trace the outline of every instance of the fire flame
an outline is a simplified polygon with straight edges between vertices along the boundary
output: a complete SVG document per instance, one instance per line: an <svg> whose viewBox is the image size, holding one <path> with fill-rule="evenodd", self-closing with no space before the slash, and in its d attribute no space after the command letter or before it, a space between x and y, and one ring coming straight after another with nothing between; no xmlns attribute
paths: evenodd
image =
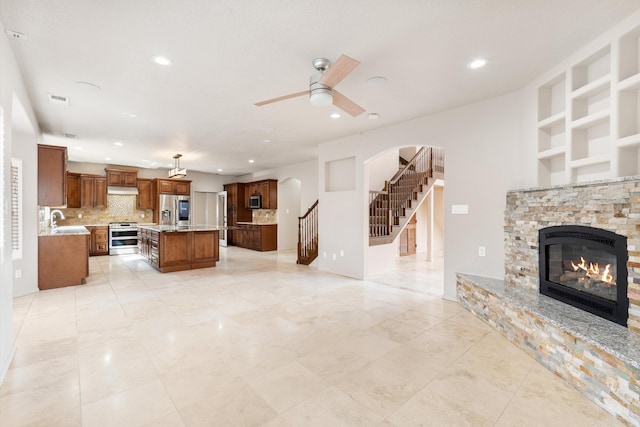
<svg viewBox="0 0 640 427"><path fill-rule="evenodd" d="M607 264L602 273L600 273L600 268L598 263L589 263L587 268L587 263L582 256L580 264L576 264L572 261L570 262L575 272L580 269L586 272L586 276L590 278L595 278L601 280L606 283L615 284L614 278L610 273L610 268L611 264Z"/></svg>

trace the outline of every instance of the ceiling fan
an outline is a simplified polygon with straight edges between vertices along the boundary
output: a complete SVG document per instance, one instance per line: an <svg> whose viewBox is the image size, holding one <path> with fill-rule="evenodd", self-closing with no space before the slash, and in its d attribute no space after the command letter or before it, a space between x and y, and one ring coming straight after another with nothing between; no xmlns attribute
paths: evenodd
<svg viewBox="0 0 640 427"><path fill-rule="evenodd" d="M313 66L319 72L311 76L310 81L309 90L286 95L256 103L255 106L261 106L280 101L309 94L310 103L315 106L328 106L332 104L336 106L354 117L356 117L365 111L364 109L348 98L333 88L360 64L360 62L345 55L341 55L333 65L327 58L317 58L313 60Z"/></svg>

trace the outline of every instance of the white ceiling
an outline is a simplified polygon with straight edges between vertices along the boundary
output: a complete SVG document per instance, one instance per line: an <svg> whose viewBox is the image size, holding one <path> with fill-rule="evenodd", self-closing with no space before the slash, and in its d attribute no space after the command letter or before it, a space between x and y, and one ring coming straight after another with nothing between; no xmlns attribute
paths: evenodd
<svg viewBox="0 0 640 427"><path fill-rule="evenodd" d="M189 170L236 175L268 169L315 158L320 143L363 132L517 90L579 48L640 8L640 0L280 0L113 0L0 0L0 16L7 29L25 34L27 39L10 39L42 130L44 143L69 146L69 160L143 167L167 167L173 164L173 154L182 153L181 166ZM342 53L363 62L336 88L367 111L356 119L345 114L339 119L329 118L335 107L313 108L304 96L260 107L253 103L307 89L314 57L327 57L334 62ZM475 57L487 57L491 62L481 70L470 70L465 65ZM70 108L47 102L48 93L70 97ZM169 68L156 65L150 57L164 54L174 62ZM371 76L385 76L389 82L381 88L365 84ZM102 89L92 92L76 82L91 82ZM379 120L368 120L367 113L379 113ZM77 134L76 139L64 138L64 133ZM127 117L124 113L136 113L138 118Z"/></svg>

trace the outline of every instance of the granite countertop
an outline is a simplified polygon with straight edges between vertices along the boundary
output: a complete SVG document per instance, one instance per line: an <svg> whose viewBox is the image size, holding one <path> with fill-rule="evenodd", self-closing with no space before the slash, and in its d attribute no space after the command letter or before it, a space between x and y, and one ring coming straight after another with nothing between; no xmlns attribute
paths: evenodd
<svg viewBox="0 0 640 427"><path fill-rule="evenodd" d="M223 230L227 228L218 226L206 225L179 226L161 225L138 225L138 228L142 228L154 231L161 232L173 232L206 231L210 231Z"/></svg>
<svg viewBox="0 0 640 427"><path fill-rule="evenodd" d="M71 226L60 226L53 228L48 228L44 230L39 232L38 236L56 236L83 235L89 235L90 233L85 226L77 225Z"/></svg>
<svg viewBox="0 0 640 427"><path fill-rule="evenodd" d="M531 311L555 326L572 334L603 351L612 354L640 370L640 335L630 331L625 327L599 317L541 294L535 290L528 290L521 288L506 287L503 280L458 273L459 276L470 281L494 295L517 307Z"/></svg>

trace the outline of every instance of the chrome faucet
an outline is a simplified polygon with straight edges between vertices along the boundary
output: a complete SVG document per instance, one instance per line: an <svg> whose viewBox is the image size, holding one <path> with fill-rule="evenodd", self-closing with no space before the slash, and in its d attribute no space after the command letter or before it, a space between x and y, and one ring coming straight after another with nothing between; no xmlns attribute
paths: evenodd
<svg viewBox="0 0 640 427"><path fill-rule="evenodd" d="M55 228L56 227L55 216L56 213L59 214L60 219L64 220L65 218L64 214L58 209L54 209L56 210L52 210L50 214L50 224L51 228Z"/></svg>

